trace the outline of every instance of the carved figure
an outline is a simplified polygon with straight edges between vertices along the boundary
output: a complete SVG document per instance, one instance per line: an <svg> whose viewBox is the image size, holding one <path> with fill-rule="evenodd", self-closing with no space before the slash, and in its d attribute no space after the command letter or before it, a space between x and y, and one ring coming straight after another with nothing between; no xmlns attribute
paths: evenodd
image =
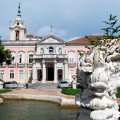
<svg viewBox="0 0 120 120"><path fill-rule="evenodd" d="M118 58L120 58L120 41L116 39L112 40L109 40L109 42L107 44L103 46L103 45L95 47L86 54L80 59L78 71L78 80L81 84L83 88L82 94L77 94L76 97L76 104L81 107L77 115L76 120L118 120L119 116L120 118L120 112L117 110L119 109L118 105L116 101L116 96L115 96L117 88L120 87L120 61L118 61Z"/></svg>

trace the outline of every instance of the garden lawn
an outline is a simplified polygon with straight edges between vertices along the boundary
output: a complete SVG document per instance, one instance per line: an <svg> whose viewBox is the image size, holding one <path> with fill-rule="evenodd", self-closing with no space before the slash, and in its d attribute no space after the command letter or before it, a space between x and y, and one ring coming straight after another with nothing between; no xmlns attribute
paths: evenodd
<svg viewBox="0 0 120 120"><path fill-rule="evenodd" d="M69 88L63 88L61 92L64 94L69 95L74 95L80 93L81 93L81 89L79 88L75 89Z"/></svg>
<svg viewBox="0 0 120 120"><path fill-rule="evenodd" d="M2 93L11 92L13 90L9 89L1 89L0 91L0 95Z"/></svg>
<svg viewBox="0 0 120 120"><path fill-rule="evenodd" d="M80 88L75 89L69 88L63 88L61 92L64 94L69 95L74 95L82 92L82 89ZM120 98L120 88L117 89L116 97L119 98Z"/></svg>

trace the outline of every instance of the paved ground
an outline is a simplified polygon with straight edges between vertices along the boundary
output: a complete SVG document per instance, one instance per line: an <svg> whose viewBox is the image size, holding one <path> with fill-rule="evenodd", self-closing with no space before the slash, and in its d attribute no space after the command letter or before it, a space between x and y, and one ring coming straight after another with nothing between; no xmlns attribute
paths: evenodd
<svg viewBox="0 0 120 120"><path fill-rule="evenodd" d="M56 83L35 83L33 84L29 84L28 87L30 89L56 89L58 84Z"/></svg>
<svg viewBox="0 0 120 120"><path fill-rule="evenodd" d="M41 87L39 86L36 87L39 89L30 89L32 88L24 89L13 89L13 91L11 92L6 93L2 94L0 94L0 97L4 99L6 98L7 99L21 99L34 100L38 100L49 101L57 103L61 105L62 106L77 107L77 105L75 103L75 98L76 97L72 96L65 95L61 93L61 89L51 89L51 86L50 89L41 89Z"/></svg>
<svg viewBox="0 0 120 120"><path fill-rule="evenodd" d="M37 97L38 96L42 96L46 95L48 99L50 96L57 96L61 98L62 99L62 103L66 105L66 104L69 105L75 105L75 96L73 96L65 95L61 93L61 89L59 88L57 88L57 84L49 83L45 84L41 83L36 83L34 84L29 84L28 89L22 89L18 90L20 89L15 89L11 92L9 93L5 93L5 95L14 95L12 96L16 95L14 96L18 95L20 97L21 95L22 97L25 96L29 95L27 96L33 95ZM117 99L118 104L120 105L120 99Z"/></svg>

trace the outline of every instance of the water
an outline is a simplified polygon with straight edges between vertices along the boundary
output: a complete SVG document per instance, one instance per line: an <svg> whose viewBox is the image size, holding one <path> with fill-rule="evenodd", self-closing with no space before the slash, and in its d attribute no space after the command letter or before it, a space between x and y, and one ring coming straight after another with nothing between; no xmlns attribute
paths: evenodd
<svg viewBox="0 0 120 120"><path fill-rule="evenodd" d="M60 105L53 103L44 102L34 101L28 101L12 100L4 100L4 101L3 105L0 105L0 120L72 120L74 119L76 115L77 109L73 109L69 108L70 109L64 108L63 110Z"/></svg>

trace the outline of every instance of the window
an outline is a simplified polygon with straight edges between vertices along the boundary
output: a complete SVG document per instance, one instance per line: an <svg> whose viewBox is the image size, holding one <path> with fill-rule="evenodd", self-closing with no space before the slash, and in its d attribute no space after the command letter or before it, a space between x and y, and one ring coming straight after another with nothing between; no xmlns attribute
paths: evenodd
<svg viewBox="0 0 120 120"><path fill-rule="evenodd" d="M5 78L5 71L4 70L0 70L0 78L3 79Z"/></svg>
<svg viewBox="0 0 120 120"><path fill-rule="evenodd" d="M24 52L19 52L18 57L18 63L24 63Z"/></svg>
<svg viewBox="0 0 120 120"><path fill-rule="evenodd" d="M19 79L23 79L24 77L24 71L23 70L19 70Z"/></svg>
<svg viewBox="0 0 120 120"><path fill-rule="evenodd" d="M80 53L78 51L78 63L80 59Z"/></svg>
<svg viewBox="0 0 120 120"><path fill-rule="evenodd" d="M33 52L31 51L30 50L27 54L27 63L32 63L33 61Z"/></svg>
<svg viewBox="0 0 120 120"><path fill-rule="evenodd" d="M54 51L53 47L49 47L49 53L53 53L53 49Z"/></svg>
<svg viewBox="0 0 120 120"><path fill-rule="evenodd" d="M43 54L44 53L44 49L42 47L40 50L40 54Z"/></svg>
<svg viewBox="0 0 120 120"><path fill-rule="evenodd" d="M74 63L75 61L74 62L75 58L75 52L74 51L70 51L68 54L69 63Z"/></svg>
<svg viewBox="0 0 120 120"><path fill-rule="evenodd" d="M16 40L19 40L19 31L17 29L16 34Z"/></svg>
<svg viewBox="0 0 120 120"><path fill-rule="evenodd" d="M32 63L33 61L33 55L29 54L29 63Z"/></svg>
<svg viewBox="0 0 120 120"><path fill-rule="evenodd" d="M14 64L15 62L15 52L10 53L12 54L12 57L13 59L11 63Z"/></svg>
<svg viewBox="0 0 120 120"><path fill-rule="evenodd" d="M58 51L61 55L62 53L62 48L59 48Z"/></svg>
<svg viewBox="0 0 120 120"><path fill-rule="evenodd" d="M58 80L62 80L62 69L58 69Z"/></svg>
<svg viewBox="0 0 120 120"><path fill-rule="evenodd" d="M70 70L70 76L72 79L74 74L75 76L75 71L74 70Z"/></svg>
<svg viewBox="0 0 120 120"><path fill-rule="evenodd" d="M10 70L10 79L14 79L14 70Z"/></svg>
<svg viewBox="0 0 120 120"><path fill-rule="evenodd" d="M32 70L29 70L28 73L28 79L32 79Z"/></svg>

